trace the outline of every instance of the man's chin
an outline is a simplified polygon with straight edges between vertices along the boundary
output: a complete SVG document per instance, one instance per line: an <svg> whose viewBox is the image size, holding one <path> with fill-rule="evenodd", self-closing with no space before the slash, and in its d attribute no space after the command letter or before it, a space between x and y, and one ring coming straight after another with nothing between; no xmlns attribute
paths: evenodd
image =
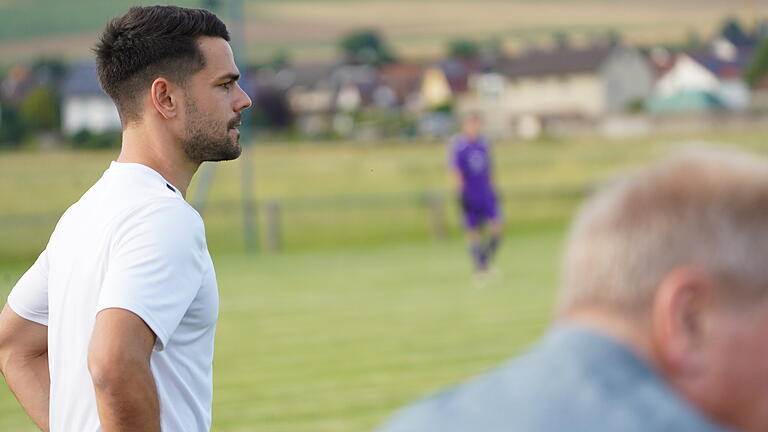
<svg viewBox="0 0 768 432"><path fill-rule="evenodd" d="M241 155L242 151L242 147L238 141L234 141L229 143L230 145L227 151L223 151L216 155L212 157L206 159L206 161L211 162L215 162L232 160L236 159Z"/></svg>
<svg viewBox="0 0 768 432"><path fill-rule="evenodd" d="M232 153L229 155L233 157L227 160L233 160L238 158L242 153L242 147L239 142L240 141L236 141L234 144L234 148Z"/></svg>

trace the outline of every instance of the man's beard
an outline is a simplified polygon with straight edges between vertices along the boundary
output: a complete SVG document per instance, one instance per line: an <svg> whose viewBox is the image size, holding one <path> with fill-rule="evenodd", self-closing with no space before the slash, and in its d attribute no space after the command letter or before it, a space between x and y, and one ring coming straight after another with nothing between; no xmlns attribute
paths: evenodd
<svg viewBox="0 0 768 432"><path fill-rule="evenodd" d="M186 137L182 144L185 152L189 159L197 163L208 161L222 161L235 159L240 156L242 149L239 143L239 135L232 138L230 131L240 120L239 114L224 125L217 121L205 117L200 114L194 101L190 100L186 107Z"/></svg>

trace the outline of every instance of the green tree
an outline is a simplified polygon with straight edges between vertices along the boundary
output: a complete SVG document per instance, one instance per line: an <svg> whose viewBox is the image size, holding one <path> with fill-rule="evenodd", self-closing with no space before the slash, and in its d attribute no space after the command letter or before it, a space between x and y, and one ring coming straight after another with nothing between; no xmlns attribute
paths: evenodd
<svg viewBox="0 0 768 432"><path fill-rule="evenodd" d="M396 59L381 37L375 30L359 30L348 34L341 39L340 44L341 49L345 56L347 62L353 64L358 64L379 65L391 62Z"/></svg>
<svg viewBox="0 0 768 432"><path fill-rule="evenodd" d="M570 42L570 37L568 33L564 31L558 31L552 34L553 41L555 46L560 49L564 49L568 47Z"/></svg>
<svg viewBox="0 0 768 432"><path fill-rule="evenodd" d="M687 33L685 42L684 47L687 50L696 50L702 48L703 44L702 40L698 31L694 28L690 28Z"/></svg>
<svg viewBox="0 0 768 432"><path fill-rule="evenodd" d="M270 61L270 66L276 70L279 70L287 67L291 64L291 60L289 55L287 51L283 49L281 49L274 52Z"/></svg>
<svg viewBox="0 0 768 432"><path fill-rule="evenodd" d="M18 110L13 106L9 104L0 104L0 148L6 147L11 148L15 148L19 146L25 134L24 127L21 121Z"/></svg>
<svg viewBox="0 0 768 432"><path fill-rule="evenodd" d="M202 0L201 8L216 12L218 9L220 5L220 0Z"/></svg>
<svg viewBox="0 0 768 432"><path fill-rule="evenodd" d="M474 57L478 54L480 49L478 43L474 41L467 39L457 39L450 42L448 48L448 52L449 56L453 57L464 58L470 58Z"/></svg>
<svg viewBox="0 0 768 432"><path fill-rule="evenodd" d="M289 67L292 63L291 59L287 51L283 49L279 49L274 51L271 56L265 59L254 62L249 65L249 70L258 70L266 68L268 69L279 70Z"/></svg>
<svg viewBox="0 0 768 432"><path fill-rule="evenodd" d="M764 19L762 19L757 23L756 28L754 34L757 39L761 40L767 37L768 37L768 20Z"/></svg>
<svg viewBox="0 0 768 432"><path fill-rule="evenodd" d="M70 137L70 142L74 148L89 149L94 149L115 148L120 146L121 140L121 133L119 132L93 133L86 129L82 129Z"/></svg>
<svg viewBox="0 0 768 432"><path fill-rule="evenodd" d="M58 129L60 121L59 110L59 103L56 91L50 87L38 87L30 92L22 102L20 106L20 116L22 121L30 130L39 132L46 131L53 131Z"/></svg>
<svg viewBox="0 0 768 432"><path fill-rule="evenodd" d="M605 39L608 44L613 45L618 45L622 43L622 36L620 32L618 30L614 29L609 29L605 34Z"/></svg>
<svg viewBox="0 0 768 432"><path fill-rule="evenodd" d="M59 84L67 73L67 65L63 60L55 58L38 58L32 65L32 71L40 85L54 87Z"/></svg>
<svg viewBox="0 0 768 432"><path fill-rule="evenodd" d="M724 21L720 31L720 35L736 43L739 43L748 39L748 35L744 30L739 20L735 17L729 17Z"/></svg>
<svg viewBox="0 0 768 432"><path fill-rule="evenodd" d="M768 74L768 39L763 39L753 57L750 63L745 70L744 74L744 78L751 87L753 87L763 78Z"/></svg>

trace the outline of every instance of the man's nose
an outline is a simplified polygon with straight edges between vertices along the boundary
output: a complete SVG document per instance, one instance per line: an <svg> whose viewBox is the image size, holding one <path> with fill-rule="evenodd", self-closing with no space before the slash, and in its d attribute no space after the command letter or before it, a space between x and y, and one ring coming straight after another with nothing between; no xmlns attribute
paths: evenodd
<svg viewBox="0 0 768 432"><path fill-rule="evenodd" d="M236 106L236 110L239 112L248 108L253 105L251 99L245 91L241 88L238 83L237 88L240 94L238 99L238 103Z"/></svg>

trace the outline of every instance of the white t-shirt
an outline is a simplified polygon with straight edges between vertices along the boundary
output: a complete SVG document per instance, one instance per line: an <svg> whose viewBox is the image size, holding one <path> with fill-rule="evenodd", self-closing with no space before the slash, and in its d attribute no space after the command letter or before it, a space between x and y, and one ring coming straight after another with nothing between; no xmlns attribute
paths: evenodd
<svg viewBox="0 0 768 432"><path fill-rule="evenodd" d="M211 421L213 343L218 310L218 291L213 265L207 249L203 223L199 215L160 174L144 165L112 162L111 166L91 189L61 217L45 249L31 268L23 275L8 297L8 305L23 318L48 326L49 365L51 380L50 407L51 432L101 432L93 386L87 367L87 354L96 314L106 308L124 308L140 316L158 337L151 359L151 367L158 390L162 428L168 432L209 431Z"/></svg>

